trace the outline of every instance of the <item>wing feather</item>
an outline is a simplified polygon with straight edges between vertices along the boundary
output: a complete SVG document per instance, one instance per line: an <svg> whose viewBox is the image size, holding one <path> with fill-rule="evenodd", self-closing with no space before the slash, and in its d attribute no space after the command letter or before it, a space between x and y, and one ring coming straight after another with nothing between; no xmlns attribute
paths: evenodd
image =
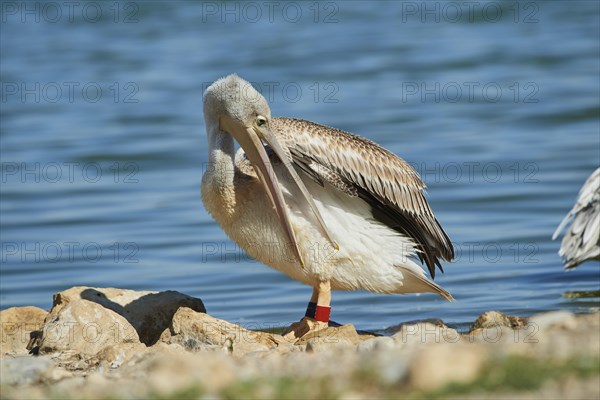
<svg viewBox="0 0 600 400"><path fill-rule="evenodd" d="M289 151L295 165L321 184L325 181L332 182L350 195L357 195L371 206L375 217L383 223L413 239L419 251L417 255L427 266L432 276L435 277L435 265L443 272L438 257L448 261L454 259L454 249L447 235L435 217L424 196L425 186L414 169L398 156L367 139L350 133L304 120L280 117L271 119L272 130Z"/></svg>
<svg viewBox="0 0 600 400"><path fill-rule="evenodd" d="M554 233L552 239L556 239L565 227L571 222L570 226L567 230L562 240L559 252L559 255L563 258L565 269L572 269L587 260L600 259L600 168L597 168L586 181L580 190L576 203L562 221Z"/></svg>

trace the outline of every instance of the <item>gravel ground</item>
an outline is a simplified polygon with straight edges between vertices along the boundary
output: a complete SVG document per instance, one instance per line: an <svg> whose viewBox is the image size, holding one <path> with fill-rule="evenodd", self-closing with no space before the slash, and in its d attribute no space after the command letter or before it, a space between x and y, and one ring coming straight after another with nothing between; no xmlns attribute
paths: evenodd
<svg viewBox="0 0 600 400"><path fill-rule="evenodd" d="M460 333L440 322L413 322L389 328L386 336L357 332L352 325L328 328L292 342L273 332L258 332L206 315L202 301L177 292L153 293L110 288L75 287L55 295L51 312L33 307L10 308L0 312L2 332L0 368L0 397L8 399L57 398L89 399L142 398L263 398L267 399L298 398L387 398L550 399L600 399L600 313L577 315L561 311L522 318L491 311L479 316L469 333Z"/></svg>

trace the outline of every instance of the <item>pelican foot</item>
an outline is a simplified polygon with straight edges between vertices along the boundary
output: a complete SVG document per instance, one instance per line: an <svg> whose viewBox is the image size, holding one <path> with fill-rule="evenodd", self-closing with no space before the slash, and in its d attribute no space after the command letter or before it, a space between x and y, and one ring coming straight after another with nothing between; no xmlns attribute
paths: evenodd
<svg viewBox="0 0 600 400"><path fill-rule="evenodd" d="M283 337L287 340L293 343L310 333L317 332L328 327L328 322L318 321L309 317L305 317L299 321L294 323L284 332Z"/></svg>

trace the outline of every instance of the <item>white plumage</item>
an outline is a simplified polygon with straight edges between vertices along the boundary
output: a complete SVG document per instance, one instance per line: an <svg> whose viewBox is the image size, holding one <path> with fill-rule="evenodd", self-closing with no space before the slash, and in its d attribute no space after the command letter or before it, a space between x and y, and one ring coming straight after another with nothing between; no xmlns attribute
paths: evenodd
<svg viewBox="0 0 600 400"><path fill-rule="evenodd" d="M554 233L552 239L556 239L568 223L572 221L562 240L559 254L563 259L566 270L571 269L588 260L600 259L600 166L588 178L580 190L578 198L574 206L564 218Z"/></svg>

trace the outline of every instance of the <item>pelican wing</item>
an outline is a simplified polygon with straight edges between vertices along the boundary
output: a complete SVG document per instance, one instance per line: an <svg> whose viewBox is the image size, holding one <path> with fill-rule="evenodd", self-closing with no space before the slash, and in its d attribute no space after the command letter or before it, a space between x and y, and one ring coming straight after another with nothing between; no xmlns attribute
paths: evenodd
<svg viewBox="0 0 600 400"><path fill-rule="evenodd" d="M552 239L556 239L568 223L572 221L563 238L559 252L564 261L565 269L570 269L574 268L586 260L596 259L600 259L600 168L597 168L586 181L580 190L578 198L574 206L562 221L554 233Z"/></svg>
<svg viewBox="0 0 600 400"><path fill-rule="evenodd" d="M369 140L350 133L304 120L288 118L272 118L272 129L288 150L295 165L320 184L329 183L351 196L359 196L372 207L374 217L392 228L413 239L418 249L417 255L427 266L433 278L436 264L443 273L438 257L448 261L454 259L454 249L448 237L435 217L424 196L425 186L414 169L399 157Z"/></svg>
<svg viewBox="0 0 600 400"><path fill-rule="evenodd" d="M564 228L576 214L580 213L584 209L591 206L596 198L600 193L600 168L597 168L588 178L581 188L575 205L563 219L553 234L552 239L555 240L560 234Z"/></svg>

